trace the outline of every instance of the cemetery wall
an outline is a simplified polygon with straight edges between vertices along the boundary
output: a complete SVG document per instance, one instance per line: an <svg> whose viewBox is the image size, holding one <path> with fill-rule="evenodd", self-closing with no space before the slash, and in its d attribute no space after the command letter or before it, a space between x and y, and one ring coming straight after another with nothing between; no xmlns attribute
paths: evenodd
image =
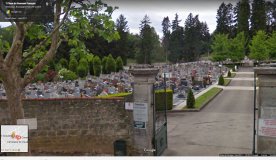
<svg viewBox="0 0 276 160"><path fill-rule="evenodd" d="M72 98L68 99L31 99L23 101L25 116L27 118L37 118L37 130L29 130L29 142L32 153L36 155L113 155L114 151L113 142L119 139L123 139L127 141L127 151L128 155L136 155L132 143L132 135L133 131L132 128L133 117L131 111L125 110L124 105L124 98L118 98L98 99L96 98ZM7 102L4 100L0 100L0 123L1 125L9 123Z"/></svg>

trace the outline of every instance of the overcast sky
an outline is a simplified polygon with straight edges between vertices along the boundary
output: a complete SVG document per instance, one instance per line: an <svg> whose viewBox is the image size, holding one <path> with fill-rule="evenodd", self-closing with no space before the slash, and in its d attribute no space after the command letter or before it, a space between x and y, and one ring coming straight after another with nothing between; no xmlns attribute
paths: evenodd
<svg viewBox="0 0 276 160"><path fill-rule="evenodd" d="M182 20L179 25L184 26L184 23L189 13L192 13L195 17L195 15L199 15L199 20L207 23L209 30L210 34L215 30L216 26L216 18L217 10L222 2L228 3L231 2L234 6L239 1L235 0L225 0L227 1L219 0L103 0L108 4L114 6L120 7L113 14L113 19L114 21L118 18L120 14L123 14L128 22L129 29L131 33L139 33L139 26L143 17L147 14L151 20L151 24L159 35L162 36L162 21L164 17L168 16L171 22L174 18L176 12L179 16L179 19Z"/></svg>
<svg viewBox="0 0 276 160"><path fill-rule="evenodd" d="M161 39L162 35L162 21L164 17L168 16L171 22L174 18L176 13L179 15L179 19L183 21L179 22L181 26L184 26L185 19L186 19L189 13L192 13L195 17L198 13L200 21L206 22L209 28L209 32L211 33L215 30L216 26L216 15L219 5L223 2L227 3L231 2L235 6L238 0L224 0L226 1L220 0L102 0L109 5L114 6L120 7L114 12L112 16L114 21L118 18L120 14L123 14L128 22L129 29L131 33L139 33L139 26L143 17L147 14L151 21L151 26L153 26L159 35ZM9 23L0 23L2 27L9 25Z"/></svg>

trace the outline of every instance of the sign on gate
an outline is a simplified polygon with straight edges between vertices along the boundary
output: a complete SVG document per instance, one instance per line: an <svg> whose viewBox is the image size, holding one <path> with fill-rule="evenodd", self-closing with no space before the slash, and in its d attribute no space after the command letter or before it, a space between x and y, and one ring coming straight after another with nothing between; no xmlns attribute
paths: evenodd
<svg viewBox="0 0 276 160"><path fill-rule="evenodd" d="M272 137L276 137L276 119L259 119L258 135L261 136Z"/></svg>
<svg viewBox="0 0 276 160"><path fill-rule="evenodd" d="M146 129L146 122L136 121L134 121L134 128L141 129Z"/></svg>
<svg viewBox="0 0 276 160"><path fill-rule="evenodd" d="M148 107L147 103L134 102L133 109L133 113L134 121L147 122L148 120Z"/></svg>

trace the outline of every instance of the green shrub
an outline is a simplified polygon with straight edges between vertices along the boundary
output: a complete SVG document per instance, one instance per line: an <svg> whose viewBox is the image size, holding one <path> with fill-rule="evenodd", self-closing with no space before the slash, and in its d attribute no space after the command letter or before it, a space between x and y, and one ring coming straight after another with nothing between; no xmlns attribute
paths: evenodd
<svg viewBox="0 0 276 160"><path fill-rule="evenodd" d="M83 78L87 76L88 71L86 67L87 66L85 66L82 64L80 64L77 68L77 72L79 77Z"/></svg>
<svg viewBox="0 0 276 160"><path fill-rule="evenodd" d="M165 110L165 91L163 90L158 90L156 91L155 92L155 103L156 109L157 111L161 111ZM171 90L166 90L167 96L166 94L167 98L167 101L166 99L167 105L167 110L171 110L173 106L173 91Z"/></svg>
<svg viewBox="0 0 276 160"><path fill-rule="evenodd" d="M102 63L102 72L103 74L107 74L106 67L106 63L108 58L106 55L104 58L103 56Z"/></svg>
<svg viewBox="0 0 276 160"><path fill-rule="evenodd" d="M62 68L68 68L68 62L65 58L61 58L59 62L59 64L60 64Z"/></svg>
<svg viewBox="0 0 276 160"><path fill-rule="evenodd" d="M36 80L37 81L43 81L41 82L45 81L45 74L43 73L39 73L38 75L37 73Z"/></svg>
<svg viewBox="0 0 276 160"><path fill-rule="evenodd" d="M236 71L234 66L232 69L233 73L234 72Z"/></svg>
<svg viewBox="0 0 276 160"><path fill-rule="evenodd" d="M227 77L231 77L231 73L232 72L228 71Z"/></svg>
<svg viewBox="0 0 276 160"><path fill-rule="evenodd" d="M193 94L192 89L189 89L188 93L187 102L187 107L190 108L194 108L195 106L195 99Z"/></svg>
<svg viewBox="0 0 276 160"><path fill-rule="evenodd" d="M119 72L121 70L123 70L123 61L121 57L120 56L116 58L116 71Z"/></svg>
<svg viewBox="0 0 276 160"><path fill-rule="evenodd" d="M66 80L74 80L78 78L78 77L74 72L64 68L63 68L59 71L58 75L64 77L61 79Z"/></svg>
<svg viewBox="0 0 276 160"><path fill-rule="evenodd" d="M110 53L107 59L105 69L108 75L109 74L112 72L116 72L116 62Z"/></svg>
<svg viewBox="0 0 276 160"><path fill-rule="evenodd" d="M99 57L97 55L94 59L93 57L93 66L94 74L95 76L99 76L101 72L101 61Z"/></svg>
<svg viewBox="0 0 276 160"><path fill-rule="evenodd" d="M219 77L219 80L218 85L224 85L224 79L222 75Z"/></svg>
<svg viewBox="0 0 276 160"><path fill-rule="evenodd" d="M73 72L77 73L78 62L77 62L76 58L72 56L70 59L69 64L69 70L73 71Z"/></svg>

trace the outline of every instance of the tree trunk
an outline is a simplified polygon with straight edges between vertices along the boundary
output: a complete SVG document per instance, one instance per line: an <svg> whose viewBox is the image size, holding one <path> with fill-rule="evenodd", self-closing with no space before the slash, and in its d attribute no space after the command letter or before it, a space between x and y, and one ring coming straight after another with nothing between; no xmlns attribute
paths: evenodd
<svg viewBox="0 0 276 160"><path fill-rule="evenodd" d="M6 92L8 105L10 113L10 120L11 120L10 124L15 125L17 124L17 119L23 119L24 117L24 113L22 101L22 93L23 89L22 82L20 74L16 71L12 71L12 72L6 74L4 78L3 77L3 82Z"/></svg>

